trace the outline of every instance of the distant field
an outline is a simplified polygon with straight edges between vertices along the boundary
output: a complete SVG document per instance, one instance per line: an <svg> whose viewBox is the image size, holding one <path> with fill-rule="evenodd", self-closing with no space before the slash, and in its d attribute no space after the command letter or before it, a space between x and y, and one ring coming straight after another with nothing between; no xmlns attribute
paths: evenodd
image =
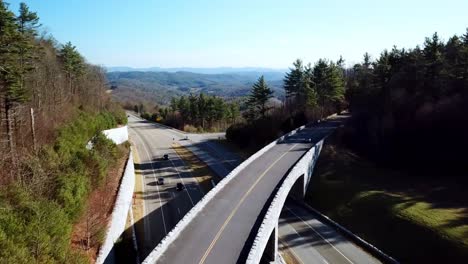
<svg viewBox="0 0 468 264"><path fill-rule="evenodd" d="M451 181L433 180L424 179L424 175L408 178L406 174L380 168L344 148L331 144L326 144L317 165L306 199L309 204L403 263L467 263L468 257L468 196L465 191L466 185Z"/></svg>

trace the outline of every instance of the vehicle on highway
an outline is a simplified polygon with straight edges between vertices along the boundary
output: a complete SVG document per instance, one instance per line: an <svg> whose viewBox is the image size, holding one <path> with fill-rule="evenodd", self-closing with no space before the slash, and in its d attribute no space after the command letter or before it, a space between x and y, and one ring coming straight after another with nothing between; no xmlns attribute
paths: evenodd
<svg viewBox="0 0 468 264"><path fill-rule="evenodd" d="M306 143L312 143L312 139L311 138L307 138L303 141Z"/></svg>
<svg viewBox="0 0 468 264"><path fill-rule="evenodd" d="M181 191L185 189L185 186L181 183L180 182L176 184L176 189L177 191Z"/></svg>
<svg viewBox="0 0 468 264"><path fill-rule="evenodd" d="M163 157L164 160L168 160L169 158L168 154L164 154Z"/></svg>
<svg viewBox="0 0 468 264"><path fill-rule="evenodd" d="M164 178L160 177L157 179L157 184L160 185L164 185Z"/></svg>

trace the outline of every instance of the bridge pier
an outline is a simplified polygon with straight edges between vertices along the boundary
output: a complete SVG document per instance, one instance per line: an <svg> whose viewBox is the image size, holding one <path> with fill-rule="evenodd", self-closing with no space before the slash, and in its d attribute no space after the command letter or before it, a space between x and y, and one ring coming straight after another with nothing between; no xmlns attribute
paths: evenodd
<svg viewBox="0 0 468 264"><path fill-rule="evenodd" d="M277 263L279 251L278 250L278 225L276 225L276 226L273 230L269 238L264 252L263 255L264 260L265 260L271 263Z"/></svg>

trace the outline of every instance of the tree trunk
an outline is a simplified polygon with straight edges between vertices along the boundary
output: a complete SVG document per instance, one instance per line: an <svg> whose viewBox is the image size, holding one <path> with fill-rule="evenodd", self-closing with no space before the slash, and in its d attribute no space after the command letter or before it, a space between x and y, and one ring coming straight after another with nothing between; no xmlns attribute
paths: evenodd
<svg viewBox="0 0 468 264"><path fill-rule="evenodd" d="M6 128L7 132L7 137L10 154L12 160L12 164L15 165L16 164L15 153L14 135L13 128L13 123L14 121L12 116L13 114L13 110L10 103L6 99L5 106L5 112L7 124Z"/></svg>
<svg viewBox="0 0 468 264"><path fill-rule="evenodd" d="M34 114L34 109L32 108L30 108L31 122L31 130L32 134L33 148L33 149L36 154L37 149L36 142L35 123Z"/></svg>

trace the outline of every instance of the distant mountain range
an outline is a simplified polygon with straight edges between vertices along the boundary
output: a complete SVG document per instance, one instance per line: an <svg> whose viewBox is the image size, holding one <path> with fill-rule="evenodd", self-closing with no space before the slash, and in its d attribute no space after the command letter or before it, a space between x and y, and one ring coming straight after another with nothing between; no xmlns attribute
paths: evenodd
<svg viewBox="0 0 468 264"><path fill-rule="evenodd" d="M134 102L143 101L148 101L160 104L167 104L173 96L177 96L202 93L230 98L241 97L248 94L253 83L262 75L273 90L275 97L282 99L284 95L283 84L284 72L278 70L270 71L260 68L211 68L197 69L203 73L198 72L180 71L187 68L173 68L171 72L166 69L156 68L140 69L136 71L124 71L127 67L112 68L116 71L108 71L107 76L113 91L111 92L117 100ZM228 71L232 71L228 73L206 73L209 72L215 72ZM197 70L194 67L189 70Z"/></svg>
<svg viewBox="0 0 468 264"><path fill-rule="evenodd" d="M169 68L153 67L143 68L136 68L124 66L119 66L117 67L106 67L108 72L128 72L132 71L145 72L188 72L204 74L230 74L228 73L244 75L242 74L265 73L269 74L272 73L280 73L284 74L288 69L278 69L258 67L225 67L203 68L193 68L189 67Z"/></svg>

